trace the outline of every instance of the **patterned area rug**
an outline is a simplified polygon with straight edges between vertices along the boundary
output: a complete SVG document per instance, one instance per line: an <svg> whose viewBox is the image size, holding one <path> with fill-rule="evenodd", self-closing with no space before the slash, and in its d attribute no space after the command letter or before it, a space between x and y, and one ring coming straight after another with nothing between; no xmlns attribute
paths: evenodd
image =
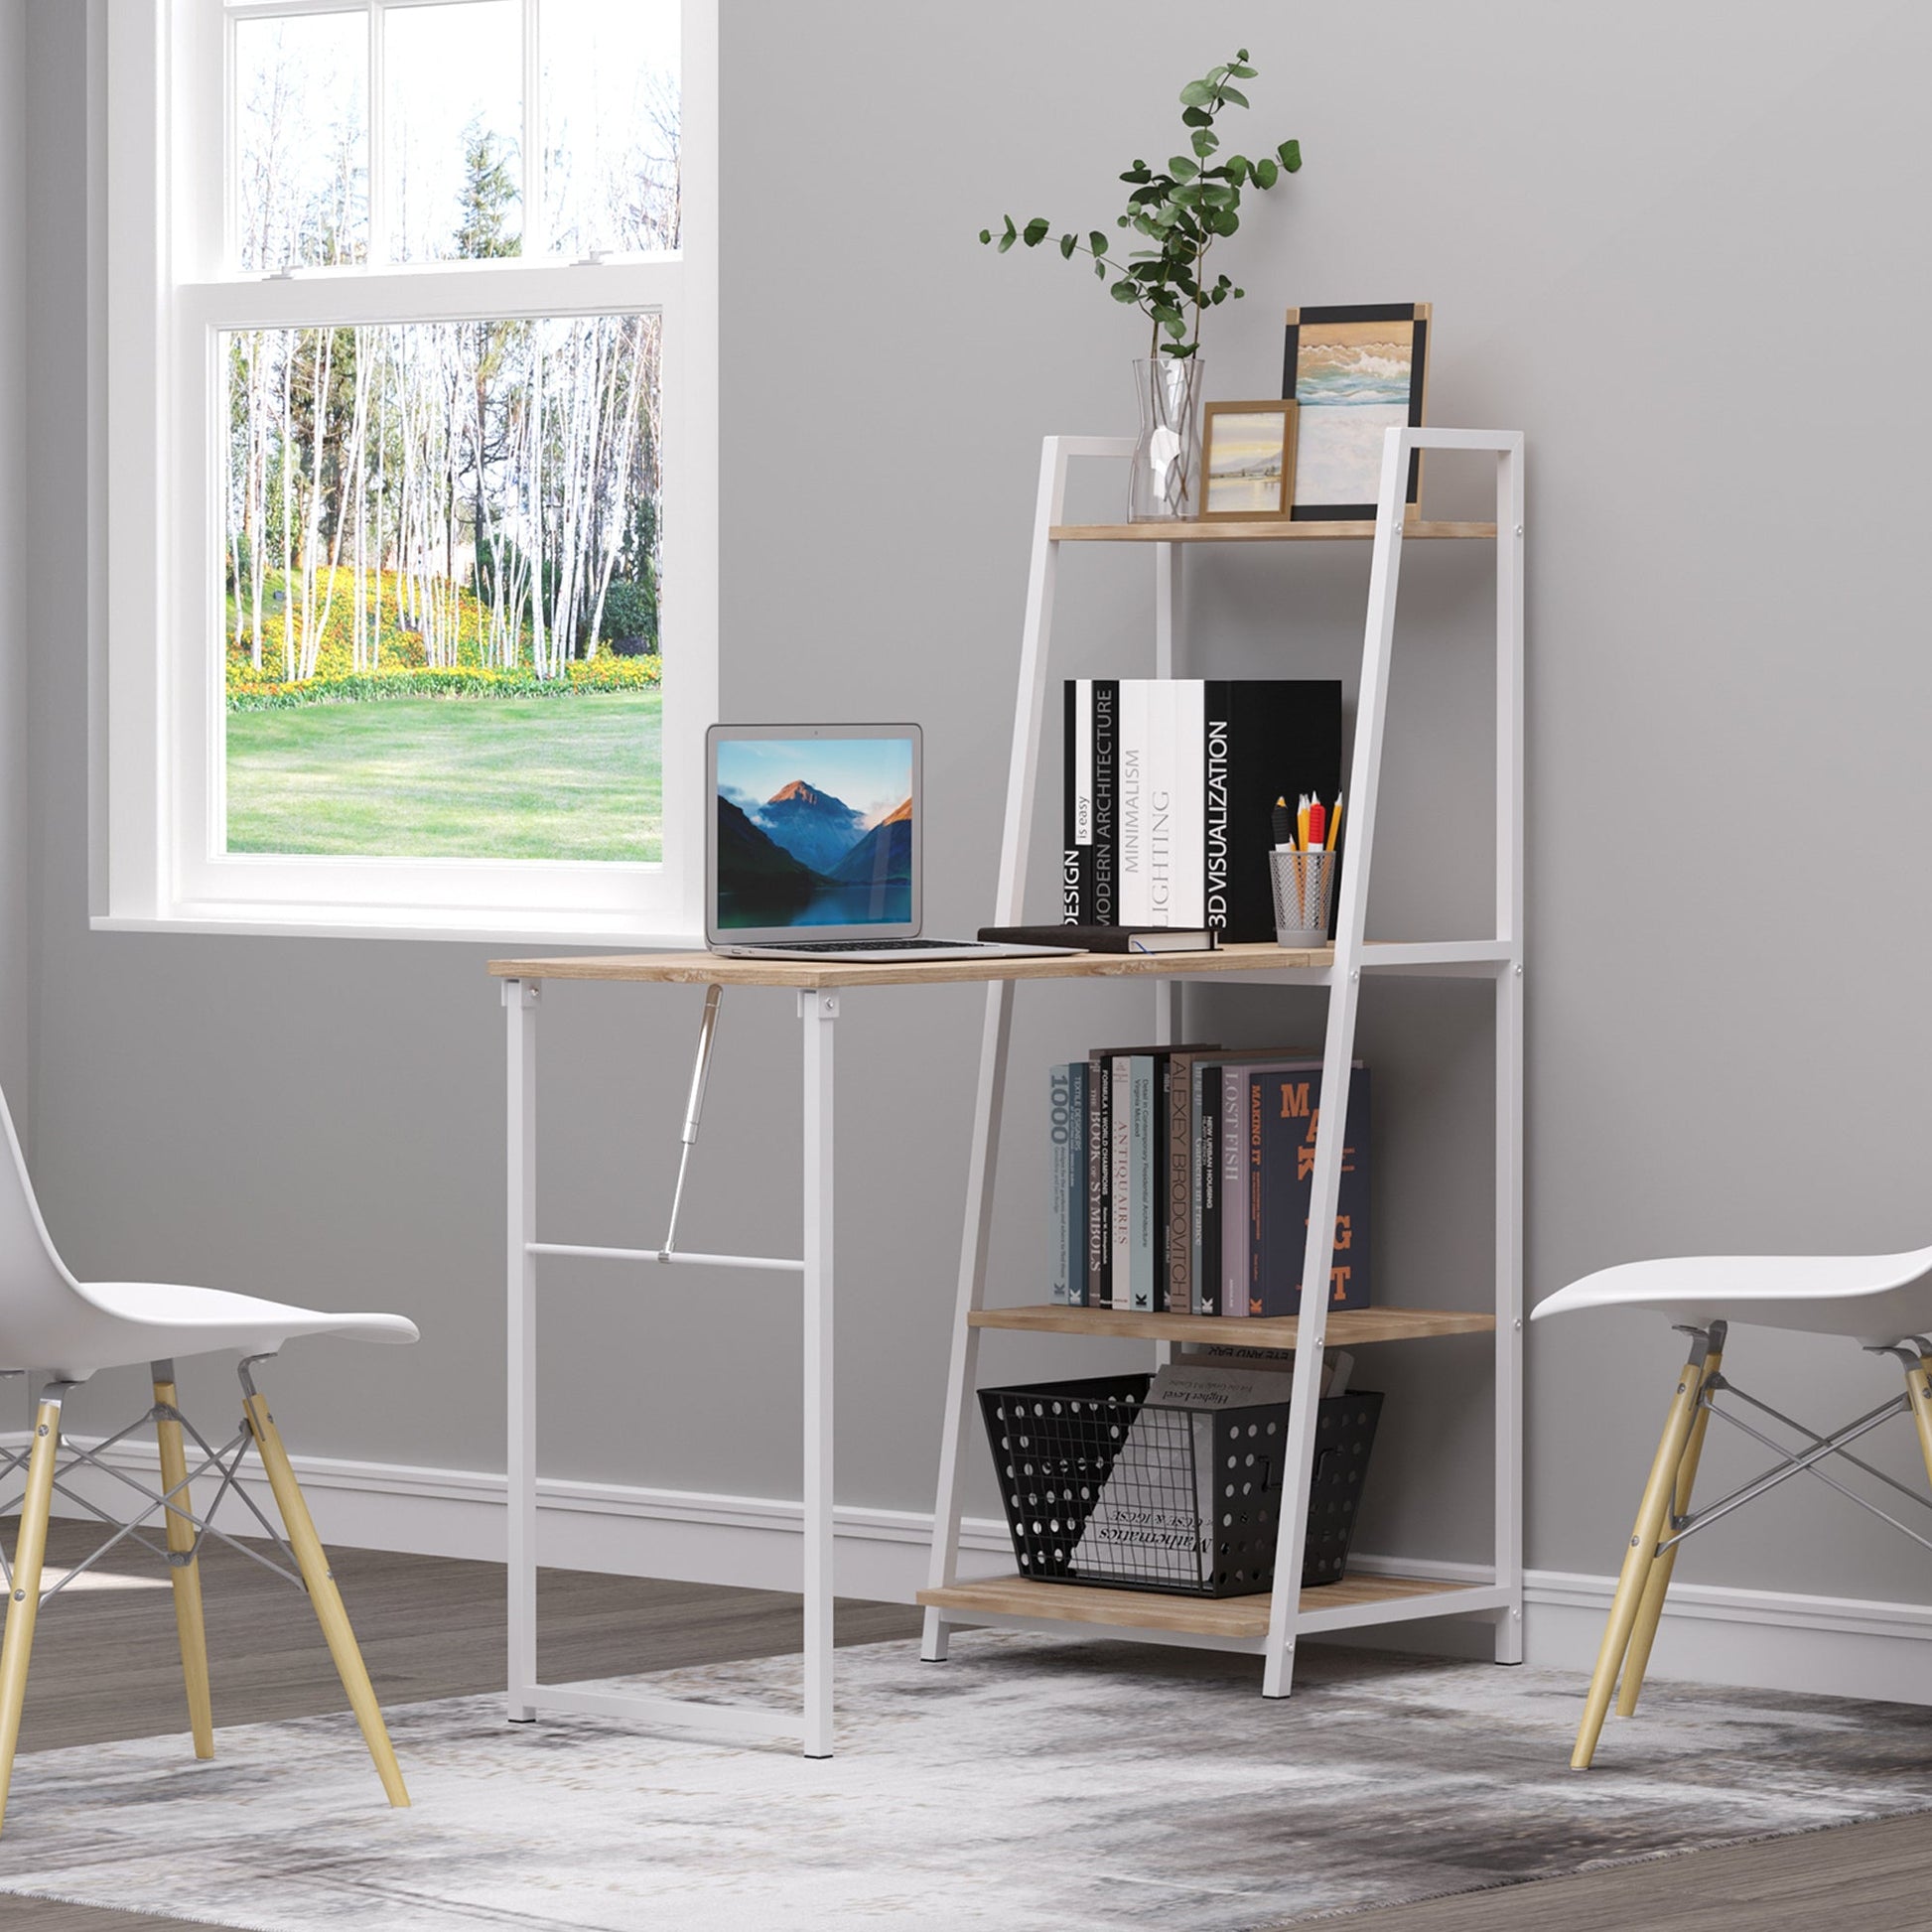
<svg viewBox="0 0 1932 1932"><path fill-rule="evenodd" d="M1612 1722L1592 1773L1566 1768L1583 1685L1567 1674L1330 1650L1305 1651L1292 1701L1264 1703L1253 1661L1014 1634L968 1633L940 1668L897 1642L840 1652L840 1755L815 1764L778 1745L729 1748L587 1718L508 1727L496 1697L437 1701L389 1714L415 1809L390 1813L347 1717L222 1729L208 1765L174 1738L27 1755L19 1761L0 1857L0 1890L275 1932L818 1932L876 1923L1025 1932L1239 1932L1742 1840L1932 1808L1932 1710L1658 1684L1638 1719ZM797 1696L790 1659L658 1675L652 1687L674 1695L781 1703Z"/></svg>

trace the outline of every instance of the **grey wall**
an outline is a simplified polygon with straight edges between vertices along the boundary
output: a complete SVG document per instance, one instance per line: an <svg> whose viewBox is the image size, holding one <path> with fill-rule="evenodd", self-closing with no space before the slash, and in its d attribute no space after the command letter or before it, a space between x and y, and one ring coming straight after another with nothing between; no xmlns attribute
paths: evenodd
<svg viewBox="0 0 1932 1932"><path fill-rule="evenodd" d="M29 696L31 660L23 618L22 503L23 443L22 400L25 270L22 254L25 200L24 74L25 70L25 0L7 0L0 7L0 1084L24 1118L30 1083L34 951L31 914L34 851L29 773Z"/></svg>
<svg viewBox="0 0 1932 1932"><path fill-rule="evenodd" d="M1038 436L1127 430L1134 324L1056 258L996 259L971 237L1000 212L1104 219L1128 157L1166 152L1178 82L1245 42L1259 65L1253 142L1299 134L1309 165L1228 246L1252 299L1213 318L1209 394L1269 394L1285 303L1423 298L1436 303L1434 420L1524 426L1531 454L1530 1284L1535 1295L1617 1257L1698 1249L1882 1249L1928 1238L1928 894L1927 408L1915 342L1929 303L1921 98L1932 17L1907 5L1577 8L1395 0L1379 9L1150 5L725 4L724 602L727 716L916 716L927 724L932 923L970 927L989 903ZM95 935L85 923L84 403L81 9L29 0L29 621L40 878L34 1159L53 1226L83 1272L154 1272L417 1316L418 1350L297 1353L276 1373L294 1446L356 1458L501 1468L499 1017L482 946ZM952 991L852 998L842 1029L841 1496L858 1504L929 1506L979 1001ZM544 1307L545 1461L560 1474L751 1494L796 1493L795 1338L785 1290L728 1280L661 1287L558 1267ZM1482 868L1487 556L1449 547L1416 555L1404 602L1378 932L1473 929ZM653 1240L664 1209L695 994L553 987L542 1015L545 1224L553 1239ZM1454 1302L1481 1292L1488 1034L1469 989L1401 986L1365 1003L1379 1089L1377 1231L1390 1299ZM1672 1339L1635 1321L1531 1336L1531 1559L1549 1569L1608 1568L1670 1384ZM730 1001L690 1234L779 1250L796 1237L796 1052L788 995ZM1370 1545L1474 1556L1487 1499L1482 1349L1449 1344L1372 1364L1393 1397ZM1188 595L1200 662L1233 673L1344 669L1358 641L1364 554L1202 556ZM1917 1560L1794 1489L1781 1514L1687 1557L1685 1575L1850 1594L1922 1595ZM1146 557L1078 557L1064 573L1066 671L1147 665ZM1022 1097L1049 1059L1145 1027L1144 995L1041 990L1019 1029ZM1863 1361L1760 1337L1746 1358L1772 1389L1863 1404L1886 1379ZM1041 1204L1036 1137L1022 1109L995 1255L1002 1292L1022 1300ZM1222 995L1196 1021L1230 1039L1309 1031L1318 1012ZM997 1337L989 1375L1122 1359Z"/></svg>

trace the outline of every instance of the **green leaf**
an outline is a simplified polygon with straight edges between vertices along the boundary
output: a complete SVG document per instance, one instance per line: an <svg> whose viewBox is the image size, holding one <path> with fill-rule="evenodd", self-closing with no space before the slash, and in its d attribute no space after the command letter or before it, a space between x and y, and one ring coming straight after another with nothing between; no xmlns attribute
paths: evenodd
<svg viewBox="0 0 1932 1932"><path fill-rule="evenodd" d="M1040 241L1044 239L1049 231L1050 224L1045 217L1035 217L1029 221L1023 232L1023 239L1030 248L1037 246Z"/></svg>
<svg viewBox="0 0 1932 1932"><path fill-rule="evenodd" d="M1191 180L1199 173L1196 163L1183 156L1173 156L1169 159L1169 172L1174 180L1183 182Z"/></svg>
<svg viewBox="0 0 1932 1932"><path fill-rule="evenodd" d="M1219 147L1219 139L1210 129L1200 128L1195 130L1191 138L1191 145L1196 156L1204 160Z"/></svg>
<svg viewBox="0 0 1932 1932"><path fill-rule="evenodd" d="M1203 79L1190 82L1181 90L1178 98L1184 107L1204 107L1214 96L1214 87L1210 81Z"/></svg>
<svg viewBox="0 0 1932 1932"><path fill-rule="evenodd" d="M1063 259L1070 259L1074 252L1077 244L1077 237L1071 233L1066 233L1060 237L1058 245Z"/></svg>
<svg viewBox="0 0 1932 1932"><path fill-rule="evenodd" d="M983 228L979 232L979 240L983 244L989 243L992 239L991 229Z"/></svg>
<svg viewBox="0 0 1932 1932"><path fill-rule="evenodd" d="M1226 288L1217 287L1208 295L1206 299L1210 306L1219 306L1226 298Z"/></svg>
<svg viewBox="0 0 1932 1932"><path fill-rule="evenodd" d="M1014 236L1017 232L1016 224L1010 214L1004 217L1005 232L1009 236Z"/></svg>
<svg viewBox="0 0 1932 1932"><path fill-rule="evenodd" d="M1212 116L1202 109L1194 107L1189 107L1183 111L1181 118L1184 125L1191 127L1205 127L1211 125Z"/></svg>
<svg viewBox="0 0 1932 1932"><path fill-rule="evenodd" d="M1257 185L1264 190L1273 189L1280 177L1280 172L1276 163L1272 160L1265 158L1254 166L1254 178Z"/></svg>
<svg viewBox="0 0 1932 1932"><path fill-rule="evenodd" d="M1281 144L1277 151L1284 169L1291 174L1301 170L1303 160L1299 140L1292 139Z"/></svg>
<svg viewBox="0 0 1932 1932"><path fill-rule="evenodd" d="M1107 268L1103 262L1096 260L1093 267L1093 273L1097 279L1106 280Z"/></svg>
<svg viewBox="0 0 1932 1932"><path fill-rule="evenodd" d="M1223 101L1233 103L1244 108L1250 105L1248 98L1238 90L1230 86L1224 85L1221 90L1221 97Z"/></svg>
<svg viewBox="0 0 1932 1932"><path fill-rule="evenodd" d="M1228 158L1223 171L1228 179L1238 185L1245 183L1254 174L1255 166L1247 157L1237 154Z"/></svg>
<svg viewBox="0 0 1932 1932"><path fill-rule="evenodd" d="M1237 286L1230 291L1232 299L1244 299L1245 295L1245 290Z"/></svg>
<svg viewBox="0 0 1932 1932"><path fill-rule="evenodd" d="M1185 322L1176 314L1171 320L1167 320L1163 325L1171 337L1177 341L1183 340L1186 333Z"/></svg>
<svg viewBox="0 0 1932 1932"><path fill-rule="evenodd" d="M1140 300L1141 292L1138 286L1130 280L1124 280L1111 285L1110 294L1116 301L1124 303L1134 303Z"/></svg>
<svg viewBox="0 0 1932 1932"><path fill-rule="evenodd" d="M997 245L997 251L1003 254L1011 248L1017 238L1015 232L1010 230L999 238Z"/></svg>
<svg viewBox="0 0 1932 1932"><path fill-rule="evenodd" d="M1235 77L1243 79L1255 77L1258 70L1250 66L1243 65L1247 58L1244 52L1235 64L1230 65L1229 72Z"/></svg>

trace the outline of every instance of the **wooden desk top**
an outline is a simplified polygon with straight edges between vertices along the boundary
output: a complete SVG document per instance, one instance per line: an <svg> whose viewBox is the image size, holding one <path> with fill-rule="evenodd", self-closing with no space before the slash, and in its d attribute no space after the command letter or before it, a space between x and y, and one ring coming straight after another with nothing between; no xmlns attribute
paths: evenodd
<svg viewBox="0 0 1932 1932"><path fill-rule="evenodd" d="M794 988L815 991L874 986L927 985L964 982L1105 978L1157 978L1173 975L1226 975L1326 967L1332 964L1333 948L1295 950L1267 944L1230 945L1213 951L1144 955L1086 953L891 962L764 960L726 957L699 949L670 952L491 960L487 971L498 977Z"/></svg>

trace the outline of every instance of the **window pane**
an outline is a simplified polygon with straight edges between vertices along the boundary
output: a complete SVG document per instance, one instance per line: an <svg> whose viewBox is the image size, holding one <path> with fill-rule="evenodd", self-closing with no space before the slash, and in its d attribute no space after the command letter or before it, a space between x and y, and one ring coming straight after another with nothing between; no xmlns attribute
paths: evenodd
<svg viewBox="0 0 1932 1932"><path fill-rule="evenodd" d="M597 250L645 251L673 248L678 244L679 10L676 0L542 0L541 31L546 216L552 248L577 256Z"/></svg>
<svg viewBox="0 0 1932 1932"><path fill-rule="evenodd" d="M658 317L637 315L225 333L229 452L223 528L226 850L231 853L656 861L661 857Z"/></svg>
<svg viewBox="0 0 1932 1932"><path fill-rule="evenodd" d="M522 11L519 0L463 0L458 4L388 9L383 16L388 252L391 259L486 258L520 253L522 229Z"/></svg>
<svg viewBox="0 0 1932 1932"><path fill-rule="evenodd" d="M248 18L235 22L233 203L236 259L242 270L270 272L287 267L363 261L368 249L366 69L368 23L363 15L319 14L286 18Z"/></svg>

